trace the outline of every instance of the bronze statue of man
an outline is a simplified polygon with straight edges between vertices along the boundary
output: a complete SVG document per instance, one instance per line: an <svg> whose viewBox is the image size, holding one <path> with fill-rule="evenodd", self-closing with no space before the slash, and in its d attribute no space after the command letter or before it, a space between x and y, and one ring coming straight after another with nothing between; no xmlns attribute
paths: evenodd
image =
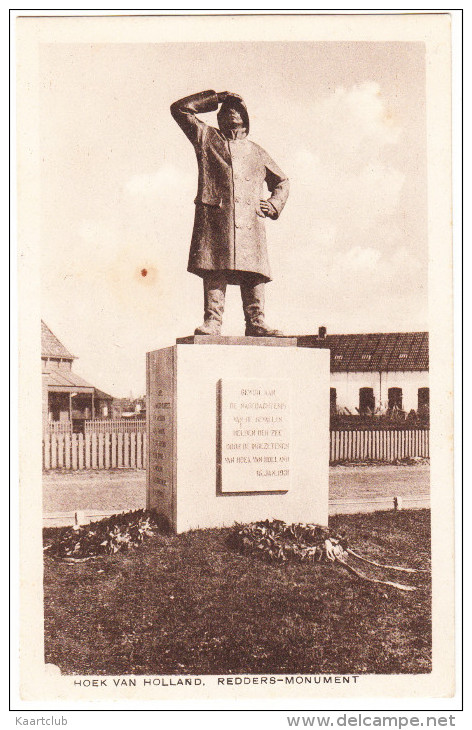
<svg viewBox="0 0 472 730"><path fill-rule="evenodd" d="M171 106L171 114L194 146L198 163L198 190L195 202L195 218L188 267L189 271L202 277L204 285L204 323L194 331L197 335L220 335L227 284L240 285L246 327L245 336L282 336L282 332L267 327L264 317L264 285L271 280L266 243L264 218L276 220L284 207L289 191L288 178L261 147L248 140L249 116L243 99L237 94L209 90L198 93L174 102ZM216 111L221 103L217 117L219 129L205 124L195 114ZM264 181L271 196L266 200L262 198Z"/></svg>

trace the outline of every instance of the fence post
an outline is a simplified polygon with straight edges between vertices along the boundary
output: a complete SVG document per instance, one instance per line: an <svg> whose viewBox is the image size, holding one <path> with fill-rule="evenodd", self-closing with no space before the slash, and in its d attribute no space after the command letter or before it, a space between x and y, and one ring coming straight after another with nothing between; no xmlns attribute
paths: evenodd
<svg viewBox="0 0 472 730"><path fill-rule="evenodd" d="M114 431L111 436L111 464L112 468L116 468L117 464L117 435Z"/></svg>
<svg viewBox="0 0 472 730"><path fill-rule="evenodd" d="M50 465L51 461L50 456L51 445L51 441L50 436L46 435L43 441L44 447L44 467L46 470L50 469Z"/></svg>
<svg viewBox="0 0 472 730"><path fill-rule="evenodd" d="M92 457L92 462L91 466L93 470L97 468L97 434L93 433L91 435Z"/></svg>
<svg viewBox="0 0 472 730"><path fill-rule="evenodd" d="M83 469L84 467L84 457L85 445L84 436L81 432L78 435L78 466L79 470Z"/></svg>
<svg viewBox="0 0 472 730"><path fill-rule="evenodd" d="M84 511L79 510L75 512L74 519L74 527L79 527L85 523L85 515Z"/></svg>
<svg viewBox="0 0 472 730"><path fill-rule="evenodd" d="M145 438L145 434L141 433L137 433L137 461L136 465L138 469L143 468L142 453L142 446L143 438Z"/></svg>
<svg viewBox="0 0 472 730"><path fill-rule="evenodd" d="M130 464L131 468L136 468L136 448L137 434L131 432L130 437Z"/></svg>
<svg viewBox="0 0 472 730"><path fill-rule="evenodd" d="M124 434L124 467L128 468L130 464L129 456L130 440L129 436L130 436L126 431Z"/></svg>
<svg viewBox="0 0 472 730"><path fill-rule="evenodd" d="M84 440L85 450L85 467L86 469L90 469L91 465L91 434L86 432Z"/></svg>
<svg viewBox="0 0 472 730"><path fill-rule="evenodd" d="M105 442L104 435L101 431L97 434L98 438L97 440L98 454L98 468L103 470L104 464L104 444Z"/></svg>
<svg viewBox="0 0 472 730"><path fill-rule="evenodd" d="M106 432L105 434L104 445L105 469L109 469L110 467L110 433Z"/></svg>
<svg viewBox="0 0 472 730"><path fill-rule="evenodd" d="M395 511L399 511L402 510L402 497L400 496L395 496L393 499L393 507Z"/></svg>
<svg viewBox="0 0 472 730"><path fill-rule="evenodd" d="M65 434L64 437L64 464L66 469L70 469L71 467L71 460L70 456L71 456L70 450L71 442L71 438L69 434Z"/></svg>
<svg viewBox="0 0 472 730"><path fill-rule="evenodd" d="M61 434L59 434L57 439L58 447L58 467L63 468L64 466L64 436Z"/></svg>
<svg viewBox="0 0 472 730"><path fill-rule="evenodd" d="M77 470L78 461L77 446L77 434L72 434L71 449L72 464L72 468L73 470Z"/></svg>
<svg viewBox="0 0 472 730"><path fill-rule="evenodd" d="M53 469L57 467L57 438L55 434L51 434L51 468Z"/></svg>
<svg viewBox="0 0 472 730"><path fill-rule="evenodd" d="M118 453L117 466L122 468L123 464L123 433L119 431L118 436Z"/></svg>

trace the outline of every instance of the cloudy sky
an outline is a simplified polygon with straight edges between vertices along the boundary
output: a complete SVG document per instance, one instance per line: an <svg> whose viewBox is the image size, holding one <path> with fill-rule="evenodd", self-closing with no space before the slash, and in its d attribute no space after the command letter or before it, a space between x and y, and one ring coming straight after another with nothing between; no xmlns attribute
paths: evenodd
<svg viewBox="0 0 472 730"><path fill-rule="evenodd" d="M273 282L267 286L267 322L289 334L313 334L322 323L332 333L427 330L427 279L425 109L424 48L421 43L211 43L187 44L43 44L40 59L40 104L42 287L41 316L64 344L78 357L73 369L99 388L118 396L145 392L145 352L173 344L176 337L191 334L202 318L202 280L186 272L198 171L192 146L169 115L169 105L173 100L204 89L237 91L246 100L251 120L251 138L265 148L291 179L291 194L279 221L266 223ZM243 334L244 327L238 287L229 288L223 334ZM205 121L216 125L216 114L208 114Z"/></svg>

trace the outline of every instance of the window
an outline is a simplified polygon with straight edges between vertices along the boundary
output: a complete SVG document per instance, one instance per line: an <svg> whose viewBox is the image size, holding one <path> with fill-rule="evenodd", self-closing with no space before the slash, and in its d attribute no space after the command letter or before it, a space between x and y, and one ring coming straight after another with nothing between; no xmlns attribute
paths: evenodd
<svg viewBox="0 0 472 730"><path fill-rule="evenodd" d="M402 396L402 389L397 387L393 387L388 389L388 406L389 410L396 409L401 410L403 409Z"/></svg>
<svg viewBox="0 0 472 730"><path fill-rule="evenodd" d="M424 412L429 410L429 387L423 387L418 389L418 412Z"/></svg>
<svg viewBox="0 0 472 730"><path fill-rule="evenodd" d="M70 412L69 393L58 393L52 392L48 394L48 408L50 421L62 421L70 419Z"/></svg>
<svg viewBox="0 0 472 730"><path fill-rule="evenodd" d="M331 414L336 413L337 397L336 388L335 388L330 387L330 410Z"/></svg>
<svg viewBox="0 0 472 730"><path fill-rule="evenodd" d="M361 415L373 413L375 409L375 399L374 395L373 388L368 387L364 387L359 389L359 411Z"/></svg>

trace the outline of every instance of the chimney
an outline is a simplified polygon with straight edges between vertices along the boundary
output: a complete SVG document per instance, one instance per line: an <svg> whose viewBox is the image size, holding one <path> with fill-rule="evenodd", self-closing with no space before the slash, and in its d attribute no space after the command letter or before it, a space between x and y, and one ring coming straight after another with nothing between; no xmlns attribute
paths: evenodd
<svg viewBox="0 0 472 730"><path fill-rule="evenodd" d="M320 326L318 329L318 338L321 339L325 339L327 331L326 327L324 326Z"/></svg>

